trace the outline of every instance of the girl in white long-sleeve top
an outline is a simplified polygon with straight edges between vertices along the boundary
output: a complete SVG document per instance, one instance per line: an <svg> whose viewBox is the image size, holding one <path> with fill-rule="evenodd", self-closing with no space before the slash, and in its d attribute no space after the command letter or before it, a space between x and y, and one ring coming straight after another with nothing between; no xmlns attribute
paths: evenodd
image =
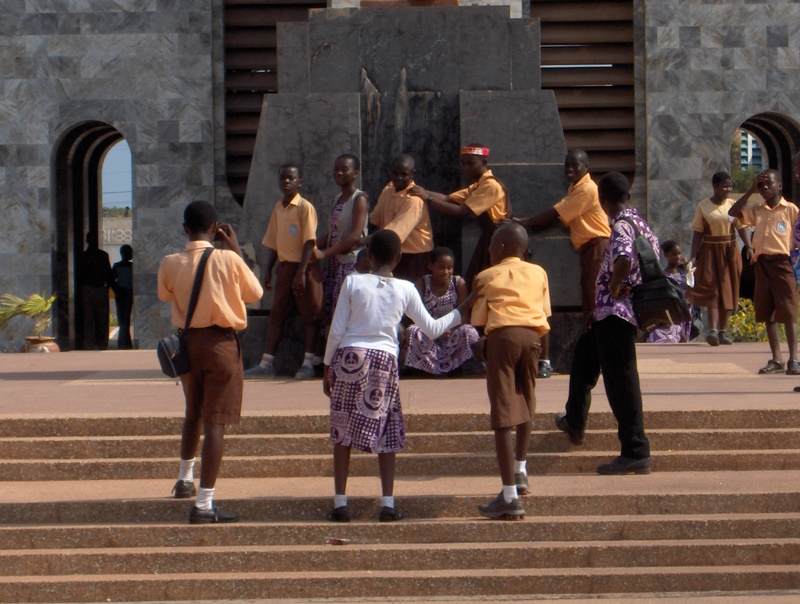
<svg viewBox="0 0 800 604"><path fill-rule="evenodd" d="M461 322L461 312L472 303L473 297L467 298L460 307L437 319L433 319L426 309L413 282L392 278L392 271L400 258L401 241L393 231L381 230L370 239L369 254L373 268L371 274L353 274L346 277L341 289L328 338L324 361L323 389L330 398L330 432L334 447L334 471L335 485L334 508L329 517L331 521L347 522L350 518L345 491L348 474L351 447L378 454L382 489L382 505L379 521L395 521L403 516L395 509L393 494L395 454L404 448L405 430L398 388L398 344L397 329L404 314L413 320L430 338L436 338Z"/></svg>

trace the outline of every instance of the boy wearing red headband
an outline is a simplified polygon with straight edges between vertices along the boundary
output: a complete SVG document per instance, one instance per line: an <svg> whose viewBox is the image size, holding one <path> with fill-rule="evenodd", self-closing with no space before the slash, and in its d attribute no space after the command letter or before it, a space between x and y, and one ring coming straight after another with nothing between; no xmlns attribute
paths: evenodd
<svg viewBox="0 0 800 604"><path fill-rule="evenodd" d="M490 262L488 249L494 232L503 221L511 217L511 207L509 197L505 188L494 176L488 166L489 149L479 144L472 144L461 149L461 167L465 178L469 184L467 188L456 191L448 195L426 190L416 184L410 192L427 200L430 205L443 214L459 217L478 217L481 233L465 276L468 287L472 288L473 281L477 273L489 266Z"/></svg>

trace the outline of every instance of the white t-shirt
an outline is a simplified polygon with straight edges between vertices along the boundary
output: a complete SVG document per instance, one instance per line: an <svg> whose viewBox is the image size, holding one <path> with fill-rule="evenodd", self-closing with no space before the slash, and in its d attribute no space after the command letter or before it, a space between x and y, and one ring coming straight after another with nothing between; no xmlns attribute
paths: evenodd
<svg viewBox="0 0 800 604"><path fill-rule="evenodd" d="M459 310L454 310L438 319L433 319L425 307L418 291L413 283L401 279L381 277L373 274L350 274L343 282L329 332L324 360L325 365L330 365L337 348L354 347L381 350L397 356L398 343L397 328L404 314L411 318L429 338L436 339L461 321Z"/></svg>

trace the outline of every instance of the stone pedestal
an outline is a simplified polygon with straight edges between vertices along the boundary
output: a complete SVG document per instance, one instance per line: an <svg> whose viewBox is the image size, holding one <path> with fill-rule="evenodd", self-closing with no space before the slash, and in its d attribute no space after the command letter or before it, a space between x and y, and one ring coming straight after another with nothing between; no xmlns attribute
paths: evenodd
<svg viewBox="0 0 800 604"><path fill-rule="evenodd" d="M530 215L553 205L567 190L562 168L566 147L553 92L540 90L539 20L511 18L507 1L504 6L346 8L311 11L308 23L278 24L280 93L266 96L244 206L240 239L252 245L258 264L263 264L264 248L260 245L272 207L280 195L277 183L277 167L288 161L301 163L304 172L302 194L316 205L320 220L319 234L326 232L331 203L338 190L331 177L334 158L347 151L361 157L360 185L374 202L389 178L388 166L392 158L403 151L416 158L416 181L432 191L450 192L463 187L458 152L465 143L480 143L490 148L490 166L508 189L515 215ZM549 272L555 305L566 307L580 306L579 269L564 228L557 228L532 240L533 255ZM476 224L449 218L432 211L435 243L453 248L459 268L468 263L477 235ZM551 348L560 348L557 332Z"/></svg>

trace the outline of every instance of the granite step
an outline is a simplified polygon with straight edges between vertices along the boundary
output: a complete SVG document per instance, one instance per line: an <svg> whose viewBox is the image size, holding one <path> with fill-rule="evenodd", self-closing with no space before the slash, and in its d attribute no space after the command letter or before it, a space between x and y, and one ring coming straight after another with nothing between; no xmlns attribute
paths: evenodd
<svg viewBox="0 0 800 604"><path fill-rule="evenodd" d="M0 526L0 550L73 550L107 548L198 547L221 544L245 547L254 544L269 544L273 546L309 546L326 544L331 537L347 540L350 544L461 543L494 544L512 542L539 543L549 541L648 541L706 539L734 540L779 539L800 534L800 513L744 514L678 514L627 516L565 516L539 517L528 515L523 522L490 522L476 518L425 520L408 519L389 525L364 520L335 525L323 520L304 522L242 522L212 527L182 524L91 524L24 526Z"/></svg>
<svg viewBox="0 0 800 604"><path fill-rule="evenodd" d="M181 415L148 416L119 414L111 416L15 417L4 417L0 427L0 438L42 437L148 436L167 436L179 434L183 419ZM800 426L800 409L770 409L768 413L758 409L659 410L645 409L647 430L672 429L713 430L724 429L777 429ZM229 434L329 434L329 418L327 414L287 415L245 415L238 426L230 426ZM407 432L419 433L432 432L482 432L488 430L488 413L406 413ZM616 423L611 412L591 412L587 428L591 430L616 430ZM546 432L553 431L553 415L540 413L534 416L534 431Z"/></svg>
<svg viewBox="0 0 800 604"><path fill-rule="evenodd" d="M386 594L408 597L503 595L540 594L640 593L717 591L721 586L727 591L800 590L800 565L756 565L758 566L600 568L542 569L497 568L464 570L386 571L378 573L366 570L339 570L327 572L179 573L108 576L93 575L0 577L0 601L14 602L162 601L180 599L186 600L279 598L366 598Z"/></svg>
<svg viewBox="0 0 800 604"><path fill-rule="evenodd" d="M0 476L9 481L95 480L115 478L126 479L151 479L169 475L174 471L175 461L173 457L158 459L122 459L0 460ZM708 471L775 469L800 470L800 449L780 450L692 451L651 451L653 472ZM332 459L330 454L316 455L225 457L223 462L225 475L234 478L248 478L294 476L332 476ZM497 463L495 453L437 454L403 454L397 458L397 472L402 475L423 477L434 476L497 475ZM560 453L532 453L528 455L528 471L530 475L573 473L578 474L594 473L598 465L618 455L617 451L610 449L606 451L572 451ZM351 457L350 476L369 476L378 472L375 455L359 454Z"/></svg>
<svg viewBox="0 0 800 604"><path fill-rule="evenodd" d="M0 459L5 460L156 458L166 458L174 456L179 447L180 435L169 435L34 437L0 438ZM780 428L697 430L693 429L652 429L647 432L652 450L671 451L695 451L787 449L800 449L800 428ZM328 434L233 434L226 437L226 457L294 455L330 455L332 448ZM422 454L478 452L492 453L494 449L494 436L488 431L469 432L408 433L404 454ZM531 452L550 453L568 451L613 451L618 445L617 432L610 430L587 430L585 445L579 448L571 447L563 433L552 430L547 432L533 431L531 443Z"/></svg>
<svg viewBox="0 0 800 604"><path fill-rule="evenodd" d="M529 517L546 517L575 515L616 516L623 514L707 514L710 509L722 514L800 514L800 487L783 485L760 492L709 492L663 493L653 492L622 494L604 491L571 495L529 495L522 500ZM161 499L129 498L88 500L24 501L0 504L0 524L18 525L36 525L102 523L185 523L193 501L173 499L167 496L169 487L165 485ZM217 501L221 508L235 510L243 521L264 522L318 521L326 518L331 506L331 486L329 478L315 490L327 496L267 497L262 496L239 498L227 495ZM477 506L491 498L487 495L421 494L398 495L398 505L408 519L477 518ZM375 488L372 496L353 495L349 499L351 514L355 520L372 522L378 517L380 489ZM499 482L494 478L490 492L499 490ZM715 473L708 473L709 484L716 484ZM481 477L460 477L465 481L475 482ZM322 479L307 479L317 483Z"/></svg>
<svg viewBox="0 0 800 604"><path fill-rule="evenodd" d="M257 573L269 569L269 573L308 572L332 572L344 568L375 572L396 571L422 571L439 568L474 570L499 568L512 569L552 569L625 567L632 568L659 567L711 566L794 565L800 560L800 538L774 539L704 539L649 541L522 542L488 543L365 544L355 543L337 547L326 545L266 545L255 542L244 545L208 545L201 547L159 547L40 550L0 550L0 563L4 576L126 575L131 574L202 574L211 568L220 573Z"/></svg>

